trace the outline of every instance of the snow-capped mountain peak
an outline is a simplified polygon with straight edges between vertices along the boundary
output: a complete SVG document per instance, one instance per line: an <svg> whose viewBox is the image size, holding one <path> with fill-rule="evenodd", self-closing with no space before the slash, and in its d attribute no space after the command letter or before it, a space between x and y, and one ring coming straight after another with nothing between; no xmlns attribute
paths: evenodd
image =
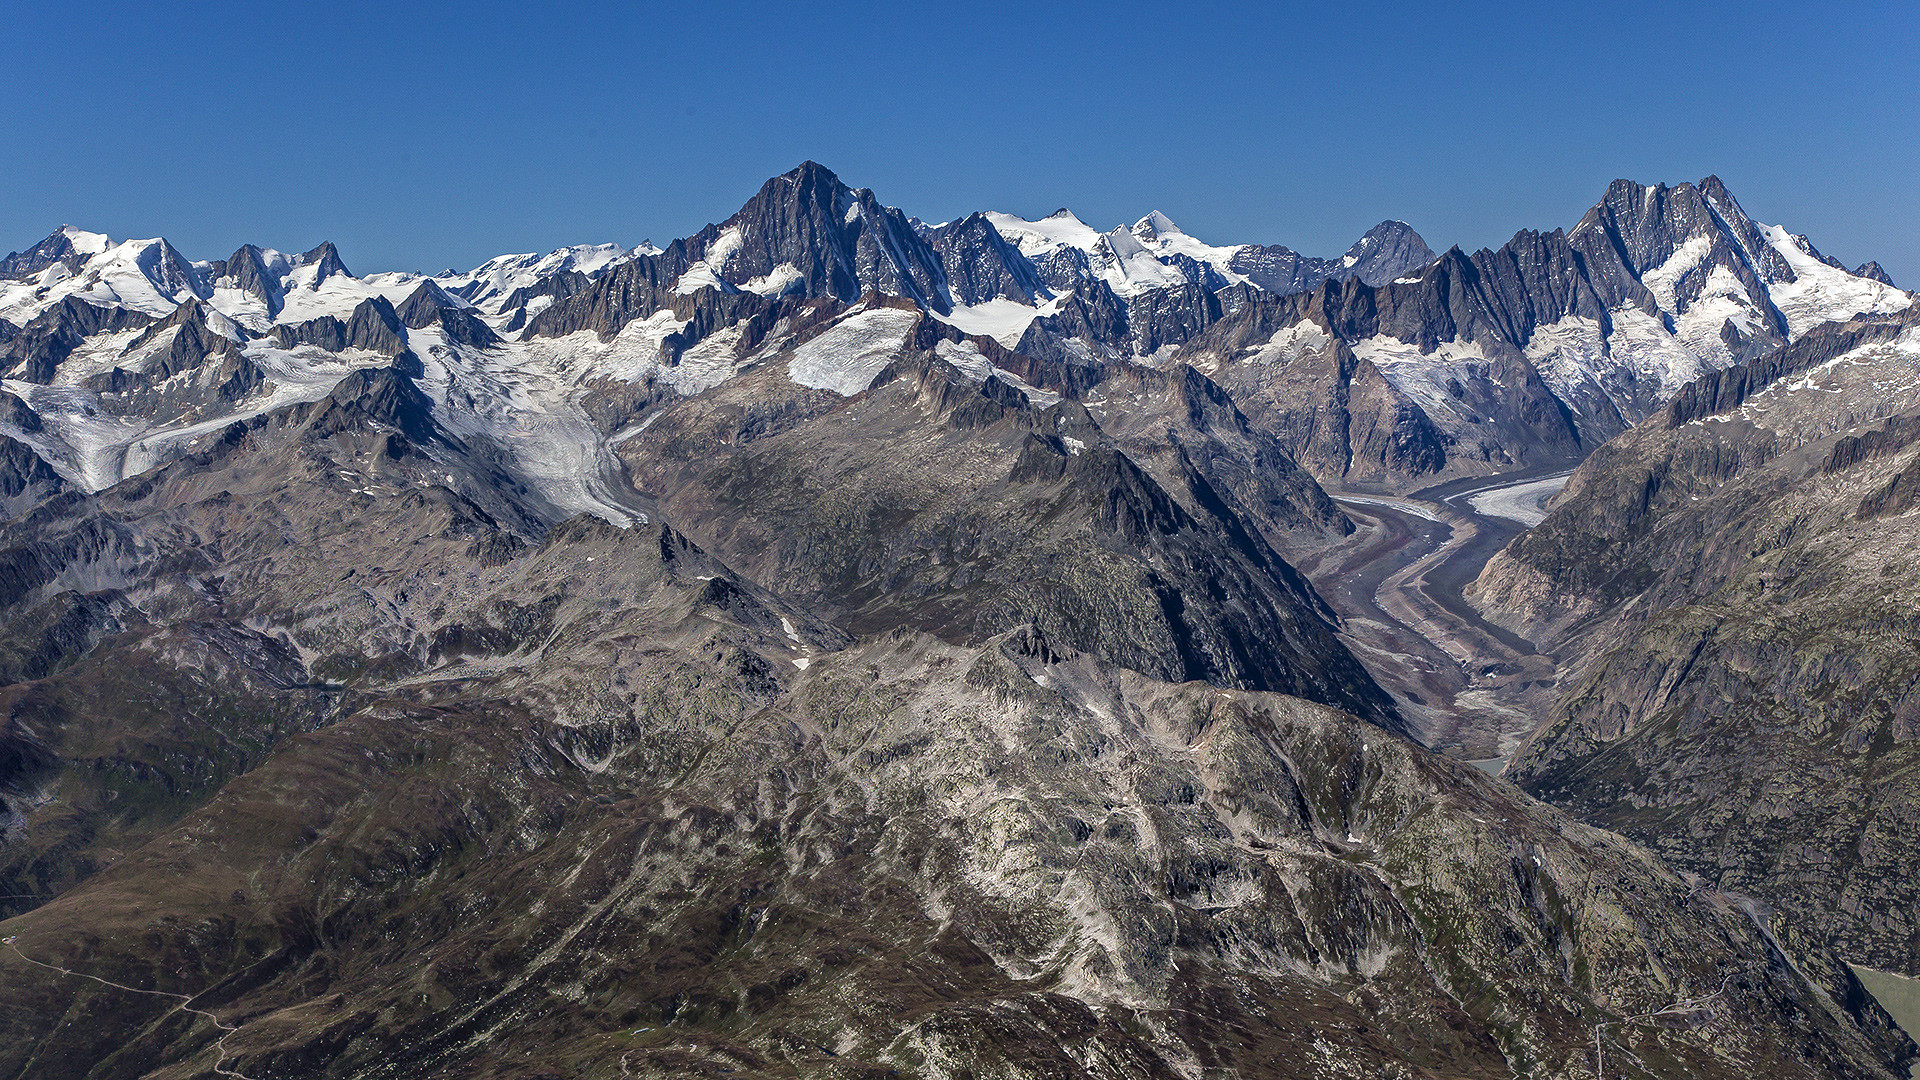
<svg viewBox="0 0 1920 1080"><path fill-rule="evenodd" d="M1091 253L1102 234L1082 221L1070 209L1062 208L1038 220L1030 221L1008 213L988 211L983 215L1004 238L1015 245L1021 253L1031 259L1042 258L1065 247Z"/></svg>
<svg viewBox="0 0 1920 1080"><path fill-rule="evenodd" d="M1180 234L1182 230L1169 218L1158 210L1151 212L1134 224L1132 233L1143 242L1151 242L1168 234Z"/></svg>
<svg viewBox="0 0 1920 1080"><path fill-rule="evenodd" d="M522 253L497 256L464 273L451 272L436 276L435 280L449 293L489 313L497 314L515 291L531 287L556 274L579 273L591 280L607 269L642 254L658 254L659 250L648 244L632 249L609 243L571 245L545 253Z"/></svg>
<svg viewBox="0 0 1920 1080"><path fill-rule="evenodd" d="M62 224L53 235L65 238L75 253L89 255L101 254L115 243L105 234L89 232L67 224Z"/></svg>

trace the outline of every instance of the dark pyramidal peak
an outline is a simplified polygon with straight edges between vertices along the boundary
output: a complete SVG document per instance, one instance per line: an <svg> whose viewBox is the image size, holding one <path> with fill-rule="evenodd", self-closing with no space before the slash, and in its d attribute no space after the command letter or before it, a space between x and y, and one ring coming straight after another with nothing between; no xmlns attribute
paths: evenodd
<svg viewBox="0 0 1920 1080"><path fill-rule="evenodd" d="M1436 256L1412 226L1402 221L1390 220L1373 227L1342 256L1340 263L1353 271L1353 275L1369 285L1378 286L1389 282L1402 273L1430 264Z"/></svg>
<svg viewBox="0 0 1920 1080"><path fill-rule="evenodd" d="M1920 1055L1848 963L1916 974L1905 834L1913 602L1900 585L1920 498L1913 297L1746 216L1717 180L1669 188L1617 183L1572 231L1523 232L1497 251L1433 253L1405 222L1383 221L1338 258L1197 239L1157 210L1117 228L983 210L930 226L810 162L768 181L729 217L664 247L591 244L499 256L464 272L353 276L330 243L296 255L250 244L215 262L66 227L0 266L0 1077L678 1076L1028 1078L1662 1077L1892 1080ZM1585 460L1551 517L1486 566L1470 626L1443 582L1471 579L1511 530L1426 488L1511 485ZM1505 737L1522 790L1465 763Z"/></svg>
<svg viewBox="0 0 1920 1080"><path fill-rule="evenodd" d="M254 295L265 304L269 316L276 315L285 303L280 278L285 275L275 273L276 267L270 266L266 254L258 247L248 244L239 249L229 259L214 263L209 272L215 287L226 286Z"/></svg>
<svg viewBox="0 0 1920 1080"><path fill-rule="evenodd" d="M949 311L952 304L938 257L899 210L881 205L870 191L850 189L828 170L810 160L789 173L770 179L742 209L719 226L711 226L686 242L687 257L726 285L761 290L797 291L850 301L870 290L907 297L937 311Z"/></svg>
<svg viewBox="0 0 1920 1080"><path fill-rule="evenodd" d="M1894 283L1877 261L1870 261L1852 271L1854 276L1869 279L1889 285Z"/></svg>

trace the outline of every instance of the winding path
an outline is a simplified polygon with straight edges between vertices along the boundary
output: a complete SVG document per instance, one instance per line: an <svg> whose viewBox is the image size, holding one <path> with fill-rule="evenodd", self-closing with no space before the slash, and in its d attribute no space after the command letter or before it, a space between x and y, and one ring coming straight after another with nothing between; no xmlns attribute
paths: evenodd
<svg viewBox="0 0 1920 1080"><path fill-rule="evenodd" d="M217 1055L211 1070L216 1074L241 1080L252 1080L244 1074L225 1067L227 1053L224 1042L239 1029L223 1021L214 1013L193 1006L192 1002L199 996L136 988L97 976L47 963L29 957L19 949L13 937L7 937L0 942L16 956L27 963L71 977L85 979L128 993L165 998L176 1002L173 1011L180 1011L207 1018L222 1034L212 1046Z"/></svg>

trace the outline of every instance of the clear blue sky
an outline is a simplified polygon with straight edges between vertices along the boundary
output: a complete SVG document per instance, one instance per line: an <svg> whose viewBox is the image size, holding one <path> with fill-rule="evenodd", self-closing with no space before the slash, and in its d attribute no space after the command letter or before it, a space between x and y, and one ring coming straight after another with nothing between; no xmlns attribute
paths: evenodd
<svg viewBox="0 0 1920 1080"><path fill-rule="evenodd" d="M928 221L992 207L1035 217L1065 204L1104 228L1159 210L1211 242L1271 241L1330 256L1382 218L1407 219L1437 248L1496 246L1521 227L1570 227L1615 176L1679 182L1717 171L1756 218L1789 226L1848 264L1878 258L1904 286L1920 285L1920 4L1904 3L1311 3L1066 4L686 3L347 3L8 5L0 19L0 53L9 87L0 111L0 252L28 246L64 220L118 237L166 235L191 258L220 258L245 241L295 250L332 238L354 272L472 266L490 255L580 242L668 240L729 216L766 178L811 158Z"/></svg>

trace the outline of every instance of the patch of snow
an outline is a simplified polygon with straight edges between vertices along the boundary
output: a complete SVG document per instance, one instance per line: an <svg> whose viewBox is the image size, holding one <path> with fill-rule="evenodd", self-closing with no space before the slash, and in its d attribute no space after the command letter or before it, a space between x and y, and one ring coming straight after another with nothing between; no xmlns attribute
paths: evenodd
<svg viewBox="0 0 1920 1080"><path fill-rule="evenodd" d="M232 287L215 285L207 302L210 308L255 335L266 333L273 324L273 318L264 299L250 292Z"/></svg>
<svg viewBox="0 0 1920 1080"><path fill-rule="evenodd" d="M1642 376L1652 375L1658 379L1660 389L1657 396L1663 400L1687 383L1710 370L1709 363L1676 340L1660 320L1632 306L1624 306L1609 313L1613 331L1607 341L1607 349L1616 367L1631 370Z"/></svg>
<svg viewBox="0 0 1920 1080"><path fill-rule="evenodd" d="M1645 271L1641 276L1641 281L1653 294L1660 309L1670 314L1676 314L1679 310L1676 288L1679 281L1698 266L1709 254L1712 240L1706 235L1688 238L1661 266Z"/></svg>
<svg viewBox="0 0 1920 1080"><path fill-rule="evenodd" d="M897 354L911 328L919 319L918 312L882 308L859 310L845 316L828 329L795 349L788 363L789 377L798 385L829 390L844 397L862 393Z"/></svg>
<svg viewBox="0 0 1920 1080"><path fill-rule="evenodd" d="M721 279L708 263L700 261L691 264L685 272L676 280L675 291L677 295L689 295L703 288L711 288L724 292L738 291Z"/></svg>
<svg viewBox="0 0 1920 1080"><path fill-rule="evenodd" d="M952 365L975 383L984 383L988 377L995 377L1024 394L1032 405L1043 410L1061 401L1061 395L1034 387L1016 374L993 365L972 342L958 344L941 340L936 346L935 352L938 357Z"/></svg>
<svg viewBox="0 0 1920 1080"><path fill-rule="evenodd" d="M1333 338L1325 328L1309 320L1304 320L1274 332L1265 344L1250 347L1243 362L1258 364L1290 363L1310 353L1321 351L1332 344Z"/></svg>
<svg viewBox="0 0 1920 1080"><path fill-rule="evenodd" d="M799 268L790 263L782 262L769 274L751 279L740 286L741 290L767 296L781 296L804 278Z"/></svg>
<svg viewBox="0 0 1920 1080"><path fill-rule="evenodd" d="M1523 353L1556 397L1576 410L1584 410L1591 397L1608 401L1616 412L1627 413L1633 409L1614 396L1608 386L1617 379L1599 320L1569 315L1558 322L1536 327Z"/></svg>
<svg viewBox="0 0 1920 1080"><path fill-rule="evenodd" d="M692 395L719 385L737 373L743 362L734 355L742 335L742 326L737 324L714 332L682 353L679 364L665 376L681 395Z"/></svg>
<svg viewBox="0 0 1920 1080"><path fill-rule="evenodd" d="M728 262L744 245L744 238L742 230L735 226L723 230L707 248L703 261L717 272L724 270Z"/></svg>
<svg viewBox="0 0 1920 1080"><path fill-rule="evenodd" d="M1724 368L1733 365L1733 356L1722 335L1723 328L1730 322L1744 334L1751 334L1763 328L1763 317L1754 307L1745 288L1727 267L1715 265L1699 293L1675 319L1674 336L1710 368Z"/></svg>
<svg viewBox="0 0 1920 1080"><path fill-rule="evenodd" d="M968 334L990 337L1009 349L1016 346L1028 327L1035 318L1057 313L1058 299L1037 308L1006 298L996 298L976 305L954 307L949 315L934 315Z"/></svg>
<svg viewBox="0 0 1920 1080"><path fill-rule="evenodd" d="M1452 341L1442 342L1431 353L1422 353L1417 345L1384 335L1377 335L1351 344L1352 351L1359 357L1373 364L1394 387L1418 403L1431 419L1457 431L1462 424L1471 424L1476 416L1448 390L1448 382L1455 380L1464 383L1493 380L1492 365L1477 344Z"/></svg>
<svg viewBox="0 0 1920 1080"><path fill-rule="evenodd" d="M631 321L614 337L602 343L593 331L583 331L557 338L536 338L520 343L511 343L510 353L517 355L530 371L572 386L598 377L632 383L651 377L665 380L682 394L696 393L718 383L710 373L667 364L660 350L666 337L684 329L687 322L676 318L670 310L662 308L647 318Z"/></svg>
<svg viewBox="0 0 1920 1080"><path fill-rule="evenodd" d="M1858 277L1824 263L1807 250L1805 240L1778 226L1759 226L1761 233L1792 269L1797 280L1768 284L1773 301L1787 319L1790 333L1796 337L1821 322L1842 321L1859 314L1886 314L1904 310L1914 301L1910 294L1869 278Z"/></svg>

